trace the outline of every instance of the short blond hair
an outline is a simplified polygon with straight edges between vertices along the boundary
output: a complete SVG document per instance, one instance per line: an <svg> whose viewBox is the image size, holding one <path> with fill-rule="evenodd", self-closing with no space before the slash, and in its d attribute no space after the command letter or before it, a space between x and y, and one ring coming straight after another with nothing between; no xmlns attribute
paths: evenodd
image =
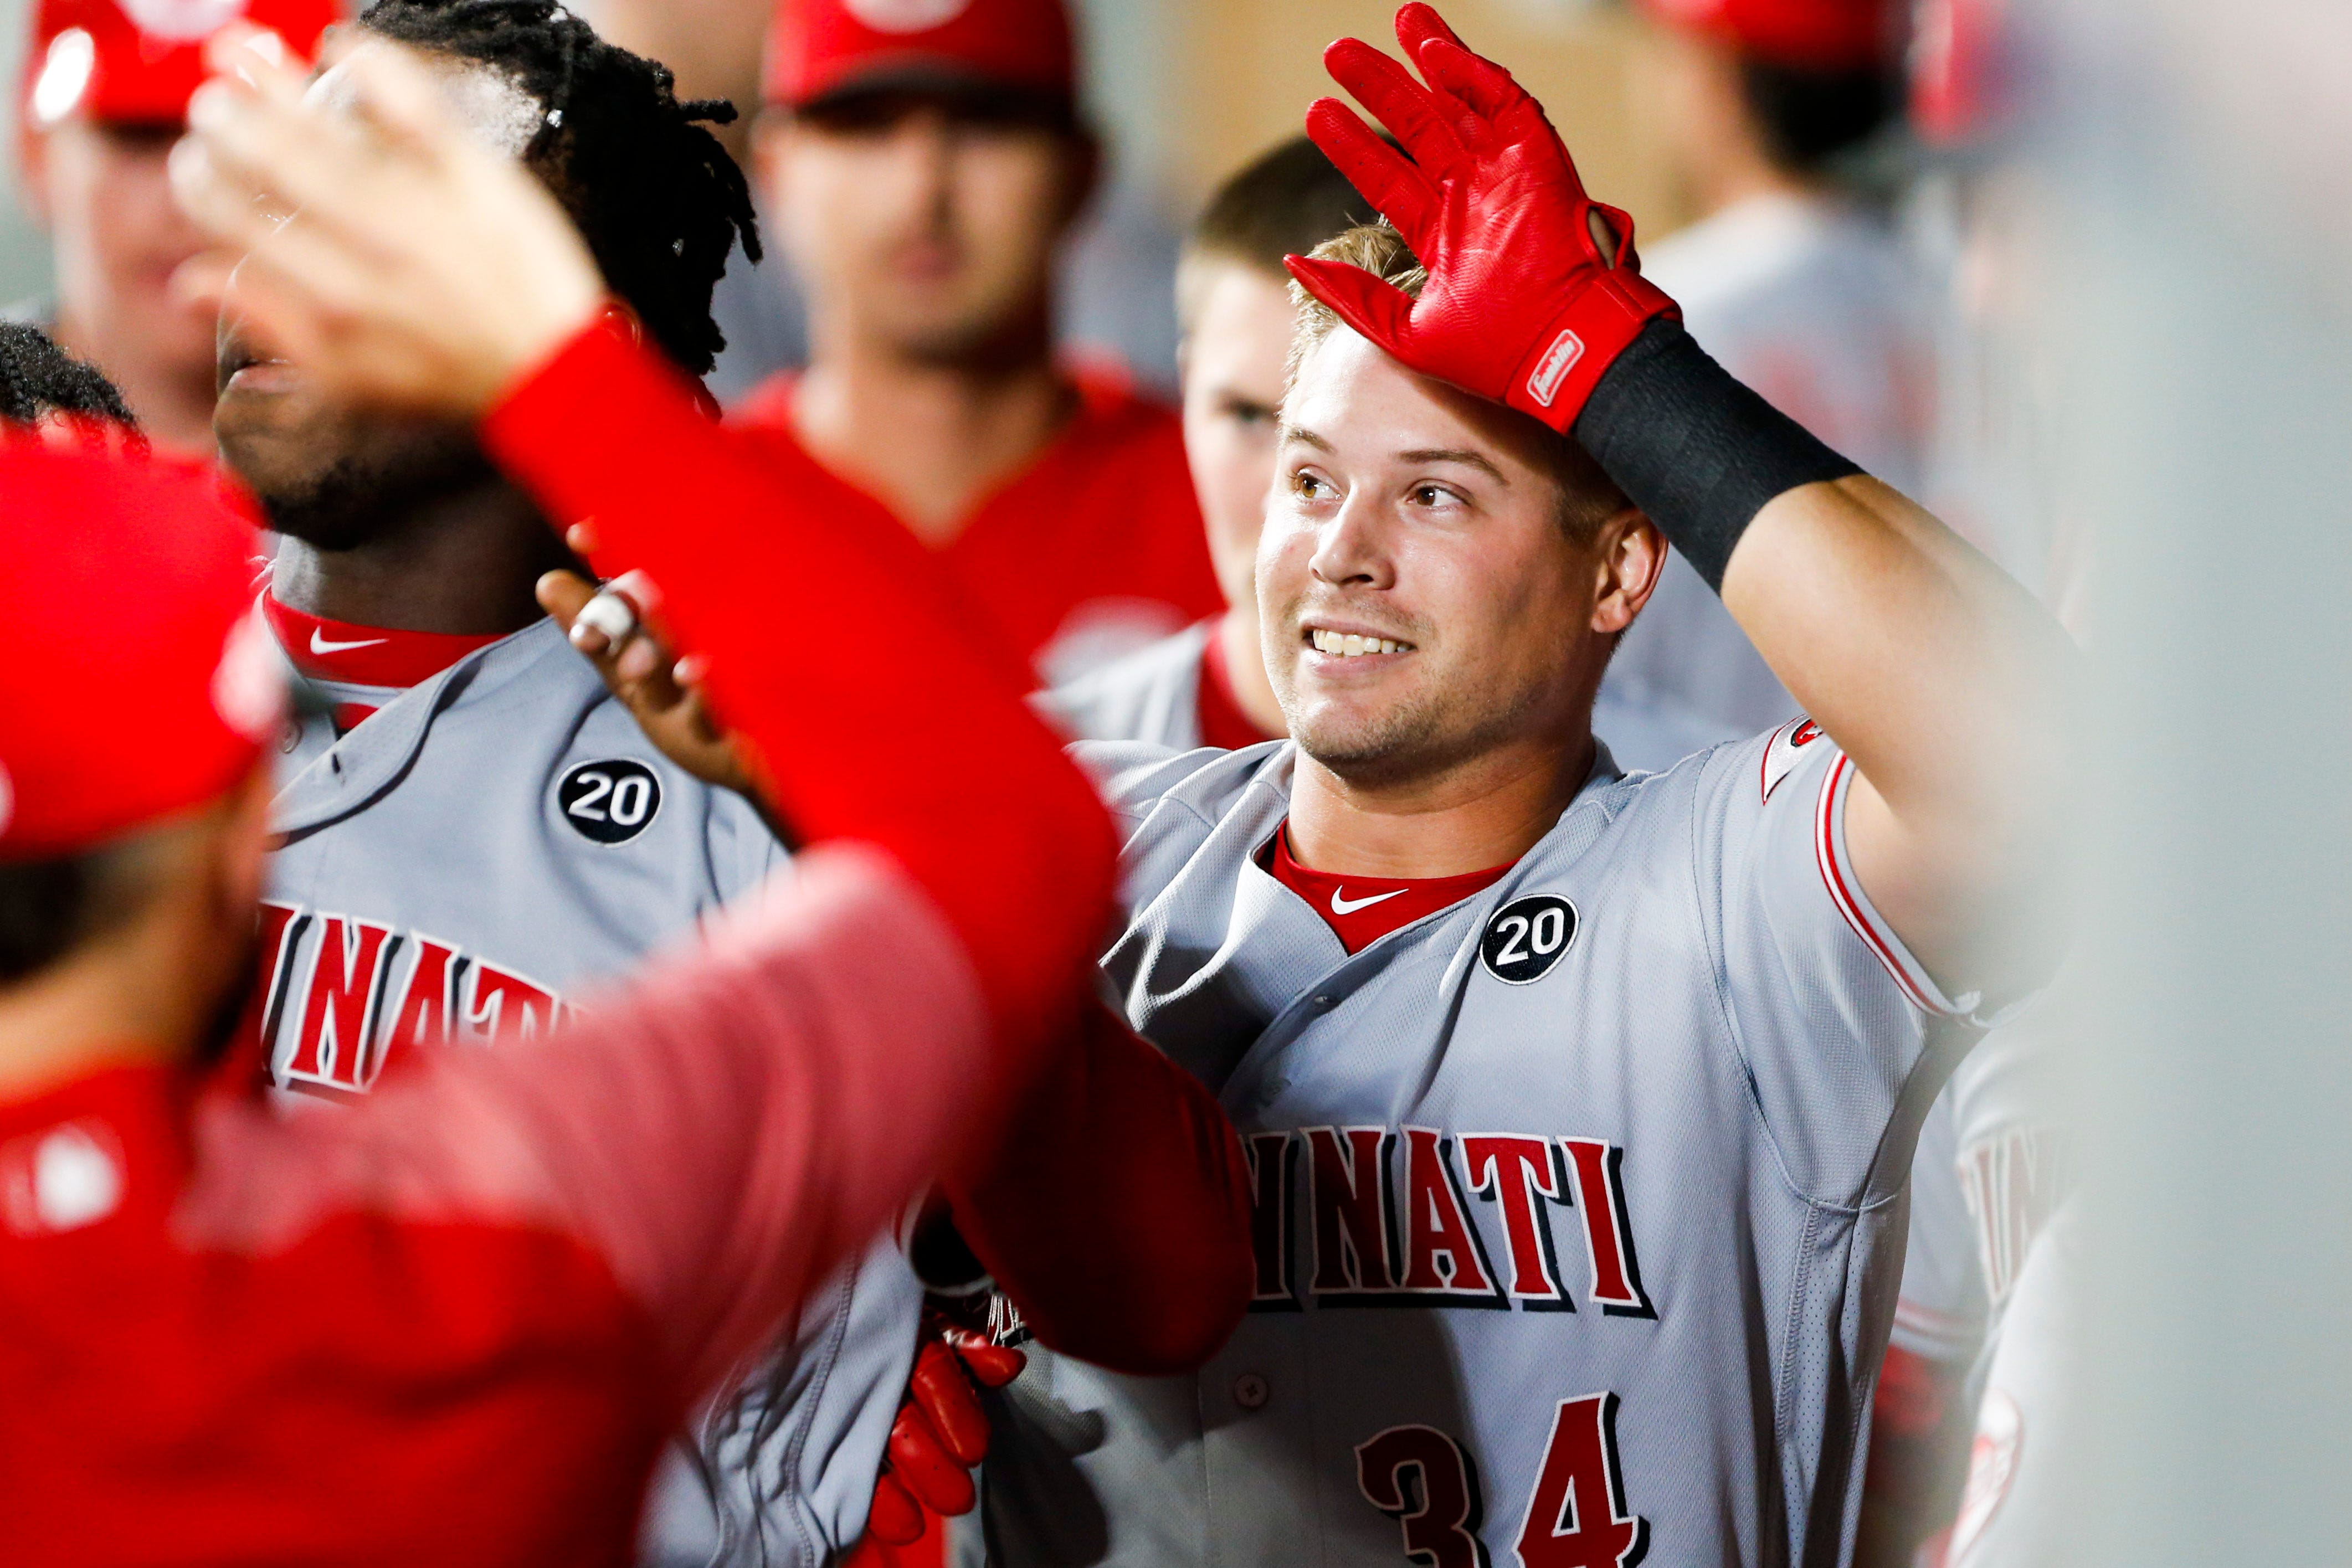
<svg viewBox="0 0 2352 1568"><path fill-rule="evenodd" d="M1575 438L1546 430L1542 448L1549 459L1547 465L1561 493L1560 521L1571 538L1588 541L1603 521L1633 505ZM1337 261L1358 267L1417 299L1430 277L1400 232L1385 222L1354 227L1316 246L1312 259ZM1294 333L1286 361L1286 393L1293 386L1307 358L1344 323L1339 315L1294 279L1289 287L1296 312Z"/></svg>

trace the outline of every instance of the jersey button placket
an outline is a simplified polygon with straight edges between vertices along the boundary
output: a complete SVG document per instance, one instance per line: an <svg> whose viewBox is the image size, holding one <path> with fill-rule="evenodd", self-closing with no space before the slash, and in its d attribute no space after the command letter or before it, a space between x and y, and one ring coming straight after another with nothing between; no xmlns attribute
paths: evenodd
<svg viewBox="0 0 2352 1568"><path fill-rule="evenodd" d="M1231 1395L1235 1406L1245 1412L1255 1413L1264 1409L1270 1401L1272 1392L1269 1381L1262 1375L1255 1373L1243 1373L1234 1378L1231 1386Z"/></svg>

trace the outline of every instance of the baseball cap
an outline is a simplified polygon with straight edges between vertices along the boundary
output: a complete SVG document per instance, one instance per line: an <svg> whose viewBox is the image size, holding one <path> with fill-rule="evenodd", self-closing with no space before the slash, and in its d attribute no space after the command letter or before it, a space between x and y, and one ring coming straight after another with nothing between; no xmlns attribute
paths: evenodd
<svg viewBox="0 0 2352 1568"><path fill-rule="evenodd" d="M1966 144L1997 133L2008 116L2011 97L2008 73L2006 7L2001 0L1917 0L1909 58L1910 111L1914 126L1927 141L1944 146Z"/></svg>
<svg viewBox="0 0 2352 1568"><path fill-rule="evenodd" d="M0 581L11 584L12 657L0 662L0 860L53 857L89 849L220 797L251 771L283 719L282 668L254 611L255 533L227 505L215 476L195 465L50 444L19 430L0 434Z"/></svg>
<svg viewBox="0 0 2352 1568"><path fill-rule="evenodd" d="M289 54L307 59L315 55L323 31L341 17L339 0L40 0L25 81L24 110L31 124L47 127L80 111L98 120L123 123L173 123L184 120L189 100L207 75L203 45L218 32L240 22L276 34Z"/></svg>
<svg viewBox="0 0 2352 1568"><path fill-rule="evenodd" d="M1641 0L1645 10L1669 25L1723 37L1743 54L1769 64L1811 70L1841 71L1894 66L1899 17L1891 0Z"/></svg>
<svg viewBox="0 0 2352 1568"><path fill-rule="evenodd" d="M1075 95L1076 69L1072 25L1064 0L781 0L770 31L764 89L769 102L801 109L845 94L897 88L1008 90L1067 101Z"/></svg>

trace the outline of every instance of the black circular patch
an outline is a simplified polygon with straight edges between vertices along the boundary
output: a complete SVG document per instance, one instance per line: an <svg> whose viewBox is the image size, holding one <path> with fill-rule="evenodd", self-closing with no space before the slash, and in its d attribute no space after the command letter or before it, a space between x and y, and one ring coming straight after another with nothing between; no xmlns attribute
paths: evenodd
<svg viewBox="0 0 2352 1568"><path fill-rule="evenodd" d="M1497 978L1514 986L1532 983L1549 973L1573 943L1580 922L1575 906L1566 899L1553 894L1537 894L1517 900L1500 909L1489 921L1480 944L1484 964Z"/></svg>
<svg viewBox="0 0 2352 1568"><path fill-rule="evenodd" d="M642 762L623 758L581 764L565 774L560 783L556 800L565 821L582 835L600 844L615 845L633 840L648 827L660 811L662 800L659 780L653 771Z"/></svg>

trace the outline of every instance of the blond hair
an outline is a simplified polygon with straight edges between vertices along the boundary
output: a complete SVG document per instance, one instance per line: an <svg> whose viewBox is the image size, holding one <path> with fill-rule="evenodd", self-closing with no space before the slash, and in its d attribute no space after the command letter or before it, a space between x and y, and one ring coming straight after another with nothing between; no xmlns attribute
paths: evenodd
<svg viewBox="0 0 2352 1568"><path fill-rule="evenodd" d="M1571 538L1588 541L1604 520L1630 507L1631 501L1574 438L1545 429L1542 444L1547 468L1560 490L1559 519ZM1318 245L1311 254L1313 259L1336 261L1355 267L1418 299L1430 277L1400 232L1384 222L1354 227ZM1294 332L1286 361L1286 395L1307 357L1344 323L1338 314L1294 280L1289 290L1296 312Z"/></svg>

